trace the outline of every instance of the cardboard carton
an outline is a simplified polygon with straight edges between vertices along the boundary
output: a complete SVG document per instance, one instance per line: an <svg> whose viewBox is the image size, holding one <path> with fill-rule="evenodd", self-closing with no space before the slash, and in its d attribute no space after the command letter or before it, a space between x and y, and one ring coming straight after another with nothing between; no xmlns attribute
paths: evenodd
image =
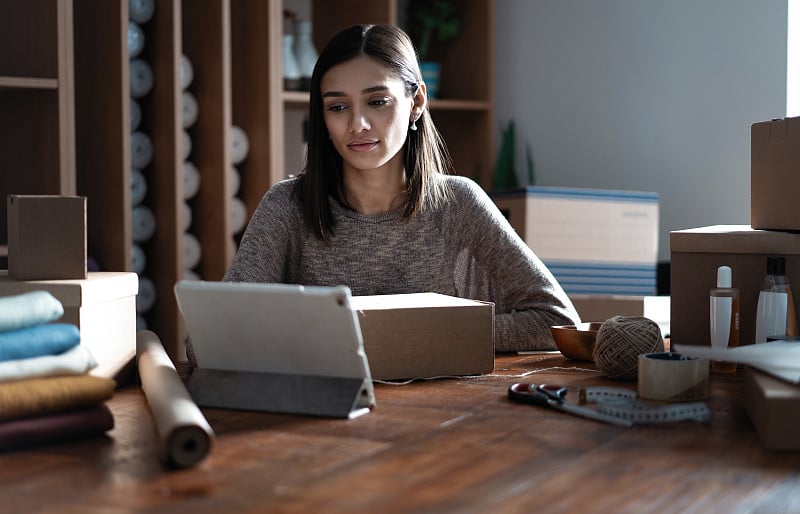
<svg viewBox="0 0 800 514"><path fill-rule="evenodd" d="M87 346L99 364L91 373L98 376L114 378L130 363L135 355L136 343L136 296L138 289L138 277L135 273L125 272L90 272L85 280L58 280L20 281L8 276L7 271L0 271L0 296L9 296L36 290L46 290L61 302L64 308L64 314L57 322L74 324L79 328L82 345Z"/></svg>
<svg viewBox="0 0 800 514"><path fill-rule="evenodd" d="M494 192L489 195L507 218L512 226L548 267L568 294L631 295L653 295L656 291L656 276L658 241L658 197L657 193L557 187L536 186L515 190Z"/></svg>
<svg viewBox="0 0 800 514"><path fill-rule="evenodd" d="M647 317L658 324L664 337L670 337L670 296L631 296L609 295L569 295L583 322L602 322L614 316Z"/></svg>
<svg viewBox="0 0 800 514"><path fill-rule="evenodd" d="M8 267L9 275L17 280L86 279L87 272L86 197L71 196L9 195L7 201L8 235Z"/></svg>
<svg viewBox="0 0 800 514"><path fill-rule="evenodd" d="M749 416L763 444L767 449L778 450L800 450L800 439L797 428L800 424L800 385L789 383L747 366L745 371L743 397L745 406Z"/></svg>
<svg viewBox="0 0 800 514"><path fill-rule="evenodd" d="M800 117L796 117L755 123L751 126L751 227L758 229L791 230L800 230L800 211L797 207L800 188Z"/></svg>
<svg viewBox="0 0 800 514"><path fill-rule="evenodd" d="M710 345L709 329L709 290L716 286L717 267L724 265L731 266L733 287L740 289L740 345L753 344L755 336L755 321L758 296L766 270L767 257L773 255L786 257L786 273L795 296L800 289L800 234L752 229L748 226L738 225L719 225L670 232L671 254L671 341L677 344Z"/></svg>
<svg viewBox="0 0 800 514"><path fill-rule="evenodd" d="M465 375L476 375L492 372L494 365L494 304L459 298L433 293L357 296L351 298L351 305L357 312L372 379L386 380Z"/></svg>

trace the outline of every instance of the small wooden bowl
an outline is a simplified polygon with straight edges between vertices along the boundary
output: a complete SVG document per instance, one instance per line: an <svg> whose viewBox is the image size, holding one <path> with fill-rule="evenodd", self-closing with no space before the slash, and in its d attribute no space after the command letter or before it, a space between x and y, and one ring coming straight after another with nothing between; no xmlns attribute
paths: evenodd
<svg viewBox="0 0 800 514"><path fill-rule="evenodd" d="M597 334L602 322L585 322L577 325L564 325L551 327L551 333L557 347L566 358L577 360L594 362L593 351L595 344Z"/></svg>

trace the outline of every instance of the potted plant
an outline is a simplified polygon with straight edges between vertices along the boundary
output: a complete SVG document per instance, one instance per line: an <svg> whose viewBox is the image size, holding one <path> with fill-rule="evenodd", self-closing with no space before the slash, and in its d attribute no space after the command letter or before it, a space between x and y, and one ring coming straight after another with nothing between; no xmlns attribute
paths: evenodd
<svg viewBox="0 0 800 514"><path fill-rule="evenodd" d="M515 189L520 187L516 166L516 132L514 120L510 120L505 128L501 130L501 145L498 154L492 186L493 191ZM530 145L526 143L525 148L525 157L527 186L533 186L535 182L533 160Z"/></svg>
<svg viewBox="0 0 800 514"><path fill-rule="evenodd" d="M437 62L428 61L428 54L434 42L444 43L454 38L460 32L461 24L457 16L457 8L453 2L446 0L410 0L407 7L410 34L417 48L421 71L426 85L429 98L437 98L439 87L439 79L441 64Z"/></svg>

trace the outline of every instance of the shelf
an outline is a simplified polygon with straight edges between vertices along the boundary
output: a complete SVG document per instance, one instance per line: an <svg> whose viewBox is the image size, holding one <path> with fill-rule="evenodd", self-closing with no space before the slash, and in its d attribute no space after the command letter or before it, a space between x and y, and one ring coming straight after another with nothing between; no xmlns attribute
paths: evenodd
<svg viewBox="0 0 800 514"><path fill-rule="evenodd" d="M58 80L54 79L27 77L0 77L0 89L49 89L56 90L58 87Z"/></svg>

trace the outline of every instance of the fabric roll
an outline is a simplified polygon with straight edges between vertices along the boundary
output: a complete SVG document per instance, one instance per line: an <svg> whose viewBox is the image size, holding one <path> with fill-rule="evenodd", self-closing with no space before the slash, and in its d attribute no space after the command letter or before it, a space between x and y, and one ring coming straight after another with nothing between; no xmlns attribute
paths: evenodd
<svg viewBox="0 0 800 514"><path fill-rule="evenodd" d="M5 332L0 332L0 361L29 358L47 355L56 355L72 348L80 343L80 332L76 325L61 323L51 323Z"/></svg>
<svg viewBox="0 0 800 514"><path fill-rule="evenodd" d="M10 296L0 297L0 332L12 331L51 322L61 317L64 313L63 304L47 291L39 290Z"/></svg>
<svg viewBox="0 0 800 514"><path fill-rule="evenodd" d="M15 381L0 384L0 421L14 419L37 416L95 406L112 397L116 382L111 379L84 374L79 376L36 378Z"/></svg>
<svg viewBox="0 0 800 514"><path fill-rule="evenodd" d="M55 355L48 355L23 359L0 361L0 383L31 378L54 376L61 376L80 375L84 374L97 366L97 362L87 347L79 344L61 354Z"/></svg>
<svg viewBox="0 0 800 514"><path fill-rule="evenodd" d="M11 451L60 442L98 436L114 428L114 420L113 415L106 404L102 403L96 406L84 409L31 418L9 421L0 423L0 451Z"/></svg>

